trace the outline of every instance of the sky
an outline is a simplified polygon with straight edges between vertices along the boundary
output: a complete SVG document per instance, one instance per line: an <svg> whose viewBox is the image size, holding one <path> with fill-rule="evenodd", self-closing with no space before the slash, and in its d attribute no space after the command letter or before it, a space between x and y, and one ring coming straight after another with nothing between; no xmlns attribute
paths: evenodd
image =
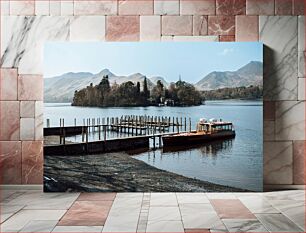
<svg viewBox="0 0 306 233"><path fill-rule="evenodd" d="M211 72L216 71L235 71L251 61L263 61L263 47L261 43L255 42L152 42L50 42L45 44L44 55L44 77L47 78L61 75L68 72L86 72L97 73L106 68L116 75L130 75L136 73L140 73L149 77L156 76L160 76L164 78L169 82L174 82L178 80L180 75L182 80L192 83L197 82Z"/></svg>

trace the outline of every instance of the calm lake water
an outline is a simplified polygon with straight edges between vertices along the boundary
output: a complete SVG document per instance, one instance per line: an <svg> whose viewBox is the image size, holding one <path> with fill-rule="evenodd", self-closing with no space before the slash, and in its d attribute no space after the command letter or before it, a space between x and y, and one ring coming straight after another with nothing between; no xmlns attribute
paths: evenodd
<svg viewBox="0 0 306 233"><path fill-rule="evenodd" d="M123 115L142 115L172 117L191 117L193 129L200 118L220 118L224 120L233 122L236 130L236 138L234 139L201 146L201 147L186 149L176 148L170 151L163 151L162 149L152 150L134 155L134 158L138 159L158 168L169 171L189 177L224 185L256 191L262 191L263 170L262 142L263 120L262 113L263 115L262 101L207 101L205 105L189 107L138 107L112 108L74 107L69 104L57 103L46 103L44 111L46 125L46 119L50 119L51 126L59 126L60 117L65 119L65 125L74 125L74 118L77 118L77 125L82 125L83 119L88 118L119 117ZM80 136L68 138L67 140L80 141ZM97 135L91 134L90 139L96 139ZM108 135L109 138L115 135Z"/></svg>

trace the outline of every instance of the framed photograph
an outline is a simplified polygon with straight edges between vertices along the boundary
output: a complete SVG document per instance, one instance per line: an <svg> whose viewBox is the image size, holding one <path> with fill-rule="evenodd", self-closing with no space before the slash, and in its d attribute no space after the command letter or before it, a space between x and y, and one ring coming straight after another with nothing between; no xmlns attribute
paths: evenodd
<svg viewBox="0 0 306 233"><path fill-rule="evenodd" d="M239 43L235 42L217 43L200 42L118 43L113 42L95 43L52 43L45 44L44 56L44 191L49 192L69 191L104 192L236 192L263 191L263 45L257 42Z"/></svg>

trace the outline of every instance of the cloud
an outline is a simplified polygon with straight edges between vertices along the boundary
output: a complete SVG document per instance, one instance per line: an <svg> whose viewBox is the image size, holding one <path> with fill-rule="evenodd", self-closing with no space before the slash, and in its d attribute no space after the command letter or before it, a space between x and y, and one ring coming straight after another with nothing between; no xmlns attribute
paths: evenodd
<svg viewBox="0 0 306 233"><path fill-rule="evenodd" d="M226 48L220 53L218 54L224 56L225 56L229 54L230 53L234 52L234 49L232 48Z"/></svg>

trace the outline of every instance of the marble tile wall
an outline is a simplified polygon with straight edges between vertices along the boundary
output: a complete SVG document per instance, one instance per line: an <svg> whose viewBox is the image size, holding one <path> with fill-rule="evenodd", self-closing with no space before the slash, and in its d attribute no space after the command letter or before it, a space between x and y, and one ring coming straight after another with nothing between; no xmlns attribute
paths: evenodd
<svg viewBox="0 0 306 233"><path fill-rule="evenodd" d="M34 184L41 183L42 166L43 88L43 44L49 41L214 41L232 42L237 41L261 41L264 45L264 164L265 184L304 184L303 174L305 135L305 10L304 0L102 0L57 0L2 0L1 5L1 27L0 119L0 164L7 171L1 182L19 184Z"/></svg>

